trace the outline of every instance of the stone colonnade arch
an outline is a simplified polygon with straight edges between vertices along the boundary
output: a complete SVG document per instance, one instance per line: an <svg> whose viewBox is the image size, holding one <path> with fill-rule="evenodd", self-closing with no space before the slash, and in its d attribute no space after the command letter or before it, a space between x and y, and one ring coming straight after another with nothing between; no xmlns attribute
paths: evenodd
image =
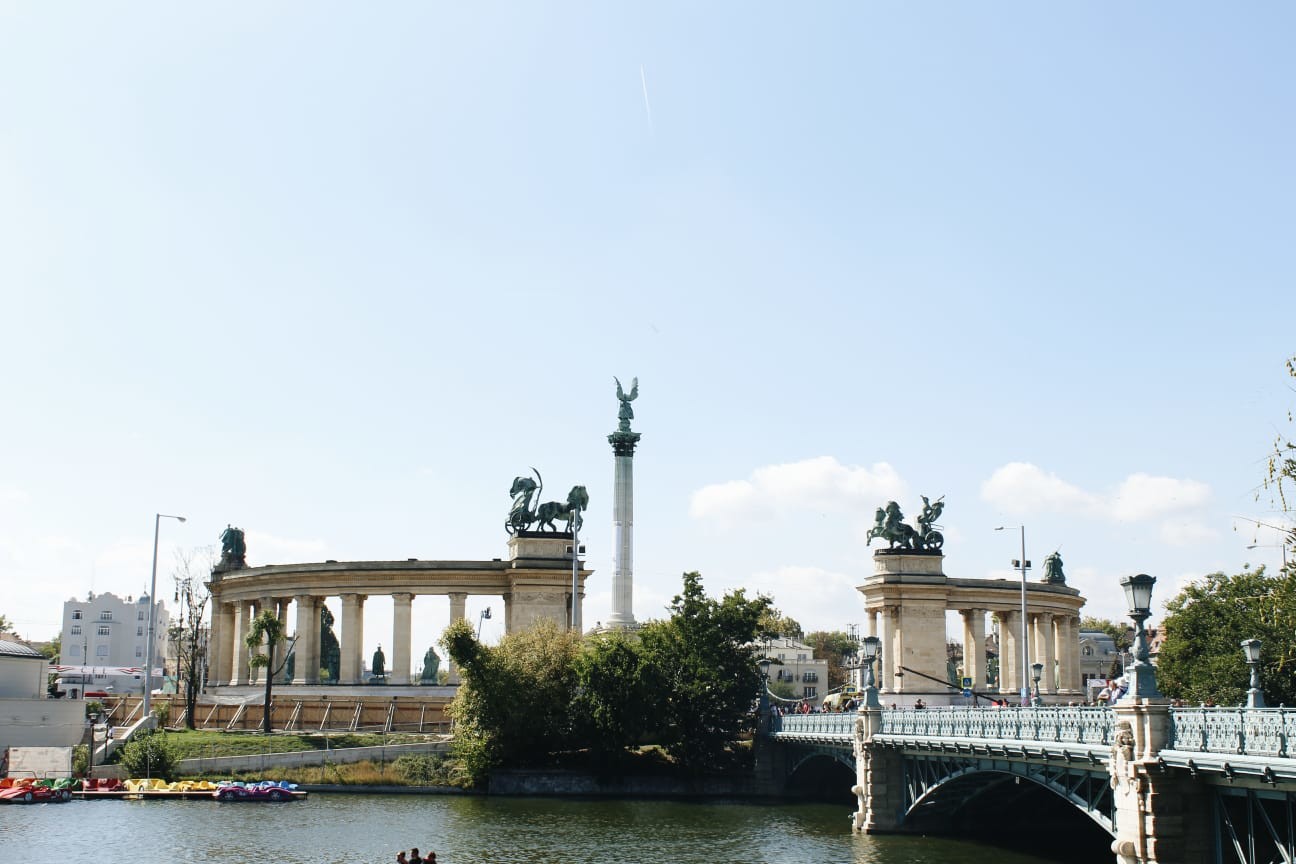
<svg viewBox="0 0 1296 864"><path fill-rule="evenodd" d="M369 597L384 595L393 598L393 629L392 660L388 681L392 685L411 685L410 666L411 606L416 595L447 595L450 602L450 624L464 617L469 595L496 595L504 597L506 634L548 619L563 627L570 626L573 566L570 535L537 535L529 532L509 539L509 558L484 561L377 561L292 564L214 571L208 586L211 593L211 630L209 640L209 687L241 686L252 682L248 651L242 648L254 615L273 609L288 632L295 629L297 658L292 684L320 684L320 616L326 598L337 597L341 599L339 685L363 685L363 606ZM578 613L589 571L578 564L576 606ZM288 627L290 605L295 608L295 628Z"/></svg>

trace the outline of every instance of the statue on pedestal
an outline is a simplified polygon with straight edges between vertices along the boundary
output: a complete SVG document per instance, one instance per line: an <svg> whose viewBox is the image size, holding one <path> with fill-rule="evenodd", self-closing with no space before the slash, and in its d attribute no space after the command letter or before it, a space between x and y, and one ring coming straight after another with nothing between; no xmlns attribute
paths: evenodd
<svg viewBox="0 0 1296 864"><path fill-rule="evenodd" d="M558 532L555 521L566 521L574 530L579 531L583 523L582 512L588 508L588 494L585 486L573 486L565 502L551 501L532 507L532 501L543 491L543 482L539 472L532 468L536 480L523 476L515 477L510 490L513 500L506 523L506 532L513 535L529 529L531 525L537 524L537 530L543 532L547 526L550 531Z"/></svg>
<svg viewBox="0 0 1296 864"><path fill-rule="evenodd" d="M437 684L440 658L433 647L429 647L424 657L422 671L420 677L421 683L428 684Z"/></svg>
<svg viewBox="0 0 1296 864"><path fill-rule="evenodd" d="M631 432L630 421L635 417L630 403L638 397L638 391L637 376L633 380L629 395L625 394L618 378L614 377L617 388L616 395L620 404L618 414L619 422L618 431L625 432Z"/></svg>
<svg viewBox="0 0 1296 864"><path fill-rule="evenodd" d="M379 644L372 658L371 670L374 678L385 678L385 656Z"/></svg>
<svg viewBox="0 0 1296 864"><path fill-rule="evenodd" d="M875 526L869 530L867 537L870 544L873 539L880 538L888 541L892 550L899 548L905 550L937 552L943 544L943 536L934 524L943 511L943 496L933 503L925 496L921 496L925 506L918 520L918 529L904 522L902 512L897 502L891 501L884 506L877 508Z"/></svg>
<svg viewBox="0 0 1296 864"><path fill-rule="evenodd" d="M1065 576L1063 572L1063 561L1058 551L1055 551L1045 558L1044 563L1044 574L1043 581L1048 584L1065 585Z"/></svg>
<svg viewBox="0 0 1296 864"><path fill-rule="evenodd" d="M243 531L228 524L226 528L219 537L222 544L221 558L214 569L219 571L246 568L246 548Z"/></svg>

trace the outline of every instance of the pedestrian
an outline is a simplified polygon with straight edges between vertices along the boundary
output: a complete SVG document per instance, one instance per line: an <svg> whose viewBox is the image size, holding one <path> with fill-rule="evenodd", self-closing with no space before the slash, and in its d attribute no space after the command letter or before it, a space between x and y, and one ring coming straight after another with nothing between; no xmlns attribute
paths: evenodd
<svg viewBox="0 0 1296 864"><path fill-rule="evenodd" d="M405 851L402 850L397 853L396 860L396 864L408 864Z"/></svg>
<svg viewBox="0 0 1296 864"><path fill-rule="evenodd" d="M918 698L914 704L914 709L924 709L927 707L921 698Z"/></svg>
<svg viewBox="0 0 1296 864"><path fill-rule="evenodd" d="M425 864L437 864L436 859L436 852L429 852L427 857L424 860Z"/></svg>
<svg viewBox="0 0 1296 864"><path fill-rule="evenodd" d="M424 864L424 862L417 847L411 849L407 864Z"/></svg>

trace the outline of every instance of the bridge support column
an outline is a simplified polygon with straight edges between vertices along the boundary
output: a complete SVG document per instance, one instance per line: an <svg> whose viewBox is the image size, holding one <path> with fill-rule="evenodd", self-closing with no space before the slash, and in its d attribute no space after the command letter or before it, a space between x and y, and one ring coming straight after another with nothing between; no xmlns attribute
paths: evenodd
<svg viewBox="0 0 1296 864"><path fill-rule="evenodd" d="M874 744L872 740L874 733L880 730L883 708L861 709L857 715L853 740L856 765L856 784L852 790L858 800L858 808L852 819L854 829L866 833L884 833L898 831L903 813L904 780L902 758L899 752Z"/></svg>
<svg viewBox="0 0 1296 864"><path fill-rule="evenodd" d="M1163 772L1157 763L1159 752L1170 745L1169 705L1165 700L1142 699L1129 704L1123 701L1114 708L1116 726L1110 763L1117 834L1112 846L1117 864L1165 864L1213 860L1214 846L1211 831L1213 820L1207 786L1184 772Z"/></svg>

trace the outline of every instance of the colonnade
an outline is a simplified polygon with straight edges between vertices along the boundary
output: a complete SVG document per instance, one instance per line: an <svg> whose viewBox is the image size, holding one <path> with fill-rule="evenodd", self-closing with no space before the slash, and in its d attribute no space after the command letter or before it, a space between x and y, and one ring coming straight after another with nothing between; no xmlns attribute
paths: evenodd
<svg viewBox="0 0 1296 864"><path fill-rule="evenodd" d="M962 620L963 675L972 679L977 689L986 685L987 615L992 615L999 634L998 657L999 661L998 692L1002 694L1018 694L1023 686L1033 686L1032 669L1022 669L1022 610L969 608L958 610ZM1080 615L1027 609L1027 655L1031 662L1043 665L1039 687L1041 694L1068 694L1081 692ZM868 633L881 639L879 687L885 692L901 690L896 681L901 669L897 659L905 656L902 604L889 604L868 611Z"/></svg>
<svg viewBox="0 0 1296 864"><path fill-rule="evenodd" d="M213 601L210 638L208 683L212 686L253 684L259 677L249 663L250 653L244 646L254 617L267 610L273 610L286 634L290 603L295 605L295 660L292 680L287 680L285 668L279 680L285 683L308 685L320 683L321 653L320 638L322 610L327 597L313 594L297 594L289 597L268 596L253 600ZM338 685L363 684L364 606L370 595L348 592L337 595L341 602L340 628L338 633L340 654ZM394 685L411 685L411 621L414 592L395 592L390 595L393 601L393 636L387 682ZM465 619L468 592L449 592L450 610L448 624ZM458 672L447 659L450 683L458 683ZM511 597L504 594L505 616L509 621Z"/></svg>

